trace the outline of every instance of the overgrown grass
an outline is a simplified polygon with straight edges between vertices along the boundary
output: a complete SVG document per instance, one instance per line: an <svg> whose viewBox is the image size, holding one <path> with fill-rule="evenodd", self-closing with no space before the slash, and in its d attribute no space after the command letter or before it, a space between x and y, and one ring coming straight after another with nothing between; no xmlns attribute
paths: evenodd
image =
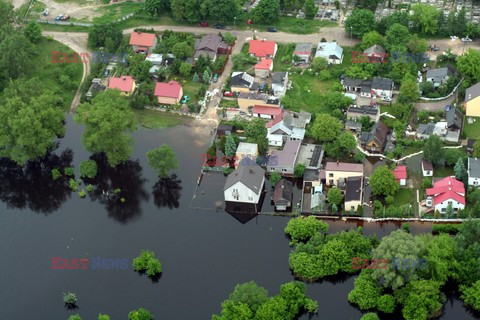
<svg viewBox="0 0 480 320"><path fill-rule="evenodd" d="M317 33L319 30L319 28L334 27L338 25L337 22L316 20L298 19L294 17L280 17L278 21L275 23L267 25L252 25L252 28L262 31L266 31L267 28L271 26L275 26L278 31L297 34L308 34ZM241 24L240 27L244 27Z"/></svg>
<svg viewBox="0 0 480 320"><path fill-rule="evenodd" d="M464 128L464 132L467 138L476 139L480 137L480 120L479 122L478 119L476 121L471 124L469 124L466 120L465 123Z"/></svg>
<svg viewBox="0 0 480 320"><path fill-rule="evenodd" d="M60 95L66 108L69 108L81 80L83 72L83 68L82 63L73 64L71 63L58 63L52 64L52 51L68 52L70 54L73 52L70 48L54 40L50 40L43 38L40 43L36 45L36 55L32 60L32 68L31 66L29 77L38 77L41 83L45 85L49 89ZM65 73L65 68L73 68L73 75L71 78L71 84L67 87L59 83L59 76Z"/></svg>
<svg viewBox="0 0 480 320"><path fill-rule="evenodd" d="M135 109L134 112L138 121L142 127L150 129L161 129L175 126L185 124L191 121L191 118L172 113L145 109Z"/></svg>
<svg viewBox="0 0 480 320"><path fill-rule="evenodd" d="M274 72L281 71L287 71L291 66L292 57L296 44L292 43L290 44L278 44L278 48L274 61L274 66L273 70Z"/></svg>
<svg viewBox="0 0 480 320"><path fill-rule="evenodd" d="M190 80L191 81L185 81L187 80L180 81L179 79L179 81L182 86L183 90L183 94L189 96L190 100L187 104L193 104L197 105L198 101L198 97L197 96L202 87L202 83L196 83Z"/></svg>
<svg viewBox="0 0 480 320"><path fill-rule="evenodd" d="M407 189L401 188L394 196L394 200L393 204L396 206L404 205L407 204L411 204L413 199L413 190L411 189Z"/></svg>
<svg viewBox="0 0 480 320"><path fill-rule="evenodd" d="M102 14L102 16L93 18L93 22L98 23L108 23L113 22L128 14L138 12L144 7L144 3L132 2L133 1L128 1L122 3L114 4L107 6L102 6L95 9L95 12Z"/></svg>
<svg viewBox="0 0 480 320"><path fill-rule="evenodd" d="M445 177L452 176L454 175L454 171L452 167L435 167L434 170L434 174L433 176L437 178L441 178Z"/></svg>
<svg viewBox="0 0 480 320"><path fill-rule="evenodd" d="M222 99L219 106L222 108L238 108L238 103L236 99L234 100L232 100Z"/></svg>
<svg viewBox="0 0 480 320"><path fill-rule="evenodd" d="M328 112L328 110L320 110L319 106L322 95L331 91L334 80L322 81L317 76L311 75L306 73L302 75L297 73L291 73L288 80L292 81L292 88L287 93L284 99L290 102L288 108L297 111L303 110L312 113Z"/></svg>
<svg viewBox="0 0 480 320"><path fill-rule="evenodd" d="M89 27L80 26L66 25L60 25L52 24L40 23L40 25L43 31L65 32L87 32L89 31Z"/></svg>

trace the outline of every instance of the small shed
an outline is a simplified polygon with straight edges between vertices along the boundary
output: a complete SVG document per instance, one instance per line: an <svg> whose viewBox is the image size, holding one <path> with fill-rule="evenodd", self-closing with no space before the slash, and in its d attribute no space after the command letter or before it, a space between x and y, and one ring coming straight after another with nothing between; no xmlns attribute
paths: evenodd
<svg viewBox="0 0 480 320"><path fill-rule="evenodd" d="M433 166L431 162L425 159L422 159L422 174L424 177L428 177L433 176Z"/></svg>
<svg viewBox="0 0 480 320"><path fill-rule="evenodd" d="M275 205L275 209L279 211L283 211L287 210L287 208L291 207L292 201L292 191L293 183L285 179L281 179L275 186L274 194L273 197L273 201Z"/></svg>
<svg viewBox="0 0 480 320"><path fill-rule="evenodd" d="M234 126L232 125L219 125L217 129L217 136L224 136L231 135L234 129Z"/></svg>

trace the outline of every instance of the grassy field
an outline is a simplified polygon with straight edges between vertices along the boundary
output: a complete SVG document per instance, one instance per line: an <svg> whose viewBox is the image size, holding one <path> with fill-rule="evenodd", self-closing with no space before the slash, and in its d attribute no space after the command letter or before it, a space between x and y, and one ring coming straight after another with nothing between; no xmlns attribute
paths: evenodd
<svg viewBox="0 0 480 320"><path fill-rule="evenodd" d="M178 125L186 124L191 121L191 118L184 116L167 112L158 111L145 109L136 109L134 111L138 121L142 127L150 129L159 129L171 127Z"/></svg>
<svg viewBox="0 0 480 320"><path fill-rule="evenodd" d="M287 93L284 99L284 102L288 108L295 111L303 110L312 113L322 112L318 107L321 95L331 91L331 88L334 82L333 80L325 81L320 80L317 76L306 74L290 74L289 79L292 83L292 88ZM285 103L286 99L289 103Z"/></svg>
<svg viewBox="0 0 480 320"><path fill-rule="evenodd" d="M335 22L329 21L299 19L292 17L280 17L277 22L269 25L252 25L252 27L258 30L262 31L266 31L267 28L271 26L275 26L279 32L284 32L298 34L307 34L318 33L319 28L332 27L339 25ZM245 24L245 26L241 25L240 27L244 27L249 26Z"/></svg>
<svg viewBox="0 0 480 320"><path fill-rule="evenodd" d="M232 100L222 99L219 105L222 108L239 108L238 103L236 99L234 100Z"/></svg>
<svg viewBox="0 0 480 320"><path fill-rule="evenodd" d="M446 177L454 175L454 171L452 167L444 167L438 168L440 167L435 167L434 170L434 177L439 178Z"/></svg>
<svg viewBox="0 0 480 320"><path fill-rule="evenodd" d="M99 23L106 23L113 22L128 14L137 12L142 9L144 4L142 3L128 1L122 3L114 4L107 6L98 7L95 11L103 15L102 16L94 18L92 22Z"/></svg>
<svg viewBox="0 0 480 320"><path fill-rule="evenodd" d="M393 204L397 206L408 204L412 203L413 197L413 190L411 189L407 189L401 188L394 196L394 200Z"/></svg>
<svg viewBox="0 0 480 320"><path fill-rule="evenodd" d="M82 63L60 63L52 64L52 51L58 51L72 53L72 50L66 46L54 40L49 40L44 38L40 43L36 45L36 55L33 59L29 77L38 77L43 84L48 88L61 96L66 108L70 107L71 102L80 83L83 71ZM71 80L68 86L60 84L59 80L59 76L66 73L67 69L71 74Z"/></svg>
<svg viewBox="0 0 480 320"><path fill-rule="evenodd" d="M89 27L78 26L66 25L67 26L62 25L48 24L44 23L40 23L40 25L43 31L65 32L87 32L89 31Z"/></svg>
<svg viewBox="0 0 480 320"><path fill-rule="evenodd" d="M189 96L190 99L188 103L189 104L193 103L193 104L197 105L198 101L197 95L199 91L200 91L202 87L202 83L196 83L192 81L188 81L184 80L182 81L178 80L182 86L183 90L183 94Z"/></svg>
<svg viewBox="0 0 480 320"><path fill-rule="evenodd" d="M293 44L278 44L278 48L274 61L274 66L273 70L274 72L281 71L288 71L288 70L291 66L292 57L296 44L292 43Z"/></svg>
<svg viewBox="0 0 480 320"><path fill-rule="evenodd" d="M469 125L467 121L465 121L464 130L464 132L467 138L476 139L480 137L480 121L476 121Z"/></svg>

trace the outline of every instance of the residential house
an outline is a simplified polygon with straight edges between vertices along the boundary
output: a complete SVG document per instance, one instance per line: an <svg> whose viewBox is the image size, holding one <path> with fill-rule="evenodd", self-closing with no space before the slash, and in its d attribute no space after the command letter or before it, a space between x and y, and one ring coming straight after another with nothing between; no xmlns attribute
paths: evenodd
<svg viewBox="0 0 480 320"><path fill-rule="evenodd" d="M457 72L451 65L447 65L446 67L431 69L426 72L426 81L432 82L433 83L435 87L439 87L440 85L445 84L450 77L454 76L458 73Z"/></svg>
<svg viewBox="0 0 480 320"><path fill-rule="evenodd" d="M275 56L278 49L278 48L277 44L273 41L259 40L250 40L249 43L249 49L248 53L252 56L254 56L258 59L273 59Z"/></svg>
<svg viewBox="0 0 480 320"><path fill-rule="evenodd" d="M320 178L325 180L326 186L344 186L345 181L349 178L354 177L363 177L364 173L363 168L363 164L354 163L332 162L327 162L324 169L320 171Z"/></svg>
<svg viewBox="0 0 480 320"><path fill-rule="evenodd" d="M272 83L271 87L273 91L274 96L281 98L285 96L287 90L288 82L288 72L273 72L272 77Z"/></svg>
<svg viewBox="0 0 480 320"><path fill-rule="evenodd" d="M367 56L370 63L382 63L387 60L387 56L386 51L383 47L377 44L374 45L364 50L364 55Z"/></svg>
<svg viewBox="0 0 480 320"><path fill-rule="evenodd" d="M236 170L229 175L228 176L224 188L224 196L227 208L229 207L233 207L234 211L249 210L244 207L240 206L240 204L245 204L246 206L251 208L251 211L258 212L259 208L259 204L264 186L265 182L265 170L258 165L253 161L248 161L248 159L242 161Z"/></svg>
<svg viewBox="0 0 480 320"><path fill-rule="evenodd" d="M118 78L111 77L113 78L109 78L108 84L108 88L111 89L116 89L120 90L123 95L125 95L130 96L134 91L136 87L136 84L134 79L130 76L122 76Z"/></svg>
<svg viewBox="0 0 480 320"><path fill-rule="evenodd" d="M249 74L245 72L233 72L231 77L230 84L232 93L233 92L244 92L257 91L259 87L257 83L254 82L254 77Z"/></svg>
<svg viewBox="0 0 480 320"><path fill-rule="evenodd" d="M467 166L468 174L468 185L470 186L474 186L476 187L480 185L480 159L476 158L473 158L469 157L468 160L468 168Z"/></svg>
<svg viewBox="0 0 480 320"><path fill-rule="evenodd" d="M431 162L425 159L422 159L422 175L425 177L429 177L433 176L433 166Z"/></svg>
<svg viewBox="0 0 480 320"><path fill-rule="evenodd" d="M380 117L380 109L376 107L364 105L365 106L351 106L347 109L347 113L346 115L348 120L352 120L356 121L361 119L362 117L366 116L370 118L375 123L379 121Z"/></svg>
<svg viewBox="0 0 480 320"><path fill-rule="evenodd" d="M427 139L431 135L436 135L441 139L450 142L457 142L460 138L461 130L454 129L452 130L449 129L447 121L441 121L433 124L432 122L425 124L420 124L417 131L417 137L421 139ZM452 128L456 128L455 121L451 121Z"/></svg>
<svg viewBox="0 0 480 320"><path fill-rule="evenodd" d="M274 159L276 161L269 161L267 168L267 172L277 172L283 175L293 176L294 172L294 168L301 145L301 141L297 140L287 140L282 150L275 150L271 152L270 159Z"/></svg>
<svg viewBox="0 0 480 320"><path fill-rule="evenodd" d="M386 142L387 138L388 128L382 121L378 121L372 128L370 132L362 132L360 139L364 149L370 152L377 153L381 153L384 149Z"/></svg>
<svg viewBox="0 0 480 320"><path fill-rule="evenodd" d="M469 117L480 117L480 82L466 89L465 98L465 102L466 116Z"/></svg>
<svg viewBox="0 0 480 320"><path fill-rule="evenodd" d="M182 98L183 94L183 90L181 85L175 80L171 80L171 81L167 83L157 82L155 88L154 94L157 98L160 105L161 104L168 105L179 104Z"/></svg>
<svg viewBox="0 0 480 320"><path fill-rule="evenodd" d="M313 46L312 43L297 43L297 44L294 50L293 55L298 57L302 63L310 63L312 55L312 50Z"/></svg>
<svg viewBox="0 0 480 320"><path fill-rule="evenodd" d="M220 124L217 128L217 136L226 136L231 135L231 134L234 130L234 126L232 125L224 125Z"/></svg>
<svg viewBox="0 0 480 320"><path fill-rule="evenodd" d="M466 201L465 200L465 191L464 184L453 177L447 177L435 182L434 183L433 188L426 189L426 205L436 211L438 211L443 214L445 214L449 205L452 205L453 211L456 212L465 208Z"/></svg>
<svg viewBox="0 0 480 320"><path fill-rule="evenodd" d="M272 119L284 112L284 109L279 106L269 106L255 105L252 110L253 116L254 117L273 120Z"/></svg>
<svg viewBox="0 0 480 320"><path fill-rule="evenodd" d="M344 194L344 211L358 211L358 208L362 206L363 194L363 176L357 176L353 177L347 177L345 181Z"/></svg>
<svg viewBox="0 0 480 320"><path fill-rule="evenodd" d="M296 165L301 164L305 165L306 170L316 170L318 175L318 170L321 166L322 161L323 159L324 151L321 145L309 144L303 143L300 147L299 153L297 158Z"/></svg>
<svg viewBox="0 0 480 320"><path fill-rule="evenodd" d="M407 175L407 167L405 166L397 166L394 171L393 169L392 171L395 176L396 180L400 185L400 186L404 186L406 185Z"/></svg>
<svg viewBox="0 0 480 320"><path fill-rule="evenodd" d="M238 104L241 109L248 110L248 107L256 105L279 106L280 101L278 99L267 94L248 92L240 92L237 99Z"/></svg>
<svg viewBox="0 0 480 320"><path fill-rule="evenodd" d="M151 33L133 32L130 37L130 41L129 43L132 47L135 52L138 53L152 53L153 49L157 46L157 39L156 35Z"/></svg>
<svg viewBox="0 0 480 320"><path fill-rule="evenodd" d="M199 56L203 56L205 58L209 57L213 61L215 61L217 57L217 54L226 54L228 50L228 45L223 41L222 37L212 33L205 35L200 39L196 42L195 47L194 60L198 60Z"/></svg>
<svg viewBox="0 0 480 320"><path fill-rule="evenodd" d="M239 164L243 159L247 159L251 161L255 162L258 155L258 145L254 143L252 143L240 142L238 145L235 157L236 161L236 167L237 169Z"/></svg>
<svg viewBox="0 0 480 320"><path fill-rule="evenodd" d="M292 195L293 183L285 179L281 179L275 186L275 187L272 199L275 205L275 209L279 211L286 211L292 204Z"/></svg>
<svg viewBox="0 0 480 320"><path fill-rule="evenodd" d="M88 91L85 96L87 100L90 100L98 93L105 90L106 88L107 87L101 84L101 79L99 78L94 78L93 80L92 78L92 83L88 90Z"/></svg>
<svg viewBox="0 0 480 320"><path fill-rule="evenodd" d="M274 120L267 123L266 125L268 129L267 139L269 140L269 145L277 146L281 146L284 140L298 140L302 141L304 139L306 126L311 120L311 114L307 112L303 111L299 113L288 111L289 112L284 112L274 118Z"/></svg>
<svg viewBox="0 0 480 320"><path fill-rule="evenodd" d="M320 57L325 58L328 62L328 64L341 64L343 60L343 48L340 46L335 42L319 42L317 48L315 55L315 58Z"/></svg>
<svg viewBox="0 0 480 320"><path fill-rule="evenodd" d="M270 74L273 69L273 59L264 59L259 61L254 67L255 75L256 77L260 77L262 79L266 79Z"/></svg>
<svg viewBox="0 0 480 320"><path fill-rule="evenodd" d="M447 125L448 130L461 132L463 128L463 122L464 116L462 112L459 108L455 107L451 107L446 113L446 117Z"/></svg>
<svg viewBox="0 0 480 320"><path fill-rule="evenodd" d="M359 92L362 97L372 98L379 97L385 97L392 98L393 94L394 82L390 79L385 78L375 77L371 80L353 79L348 77L344 77L341 82L345 90L350 91Z"/></svg>
<svg viewBox="0 0 480 320"><path fill-rule="evenodd" d="M474 145L476 141L476 139L467 139L467 145L466 143L467 152L470 154L472 154L474 150Z"/></svg>

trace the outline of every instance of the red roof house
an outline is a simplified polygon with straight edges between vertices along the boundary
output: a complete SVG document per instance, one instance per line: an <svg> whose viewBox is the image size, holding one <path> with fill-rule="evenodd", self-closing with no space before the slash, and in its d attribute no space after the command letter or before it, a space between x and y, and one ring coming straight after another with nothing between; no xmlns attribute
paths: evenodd
<svg viewBox="0 0 480 320"><path fill-rule="evenodd" d="M269 58L273 59L275 57L277 50L277 45L274 41L258 40L250 40L249 45L249 54L254 56L260 59Z"/></svg>
<svg viewBox="0 0 480 320"><path fill-rule="evenodd" d="M253 116L268 119L273 119L281 114L283 109L278 106L269 106L255 105L252 110Z"/></svg>
<svg viewBox="0 0 480 320"><path fill-rule="evenodd" d="M113 78L113 77L109 79L108 86L109 89L116 89L120 90L123 94L129 95L132 94L135 89L135 80L130 76L124 76L117 78Z"/></svg>
<svg viewBox="0 0 480 320"><path fill-rule="evenodd" d="M406 185L407 173L407 167L405 166L397 166L395 170L392 170L393 174L394 174L397 181L401 186L405 186Z"/></svg>
<svg viewBox="0 0 480 320"><path fill-rule="evenodd" d="M285 109L281 109L280 107L281 110L279 115L274 116L274 118L273 120L266 123L266 127L267 129L270 128L284 120L283 119L285 114Z"/></svg>
<svg viewBox="0 0 480 320"><path fill-rule="evenodd" d="M255 76L265 79L266 78L270 75L270 73L273 69L273 60L271 59L264 59L262 60L254 66L255 74Z"/></svg>
<svg viewBox="0 0 480 320"><path fill-rule="evenodd" d="M455 213L459 210L463 210L466 204L465 197L465 191L464 184L453 177L446 177L434 183L433 187L426 190L427 199L426 200L426 205L433 208L443 214L445 213L450 203Z"/></svg>
<svg viewBox="0 0 480 320"><path fill-rule="evenodd" d="M170 105L179 103L183 95L183 90L180 84L176 81L173 80L167 83L157 82L155 89L154 94L157 98L160 104L168 104Z"/></svg>
<svg viewBox="0 0 480 320"><path fill-rule="evenodd" d="M134 51L138 53L139 52L151 53L154 48L156 47L157 43L157 39L155 34L138 32L133 32L131 35L129 44L133 47Z"/></svg>

